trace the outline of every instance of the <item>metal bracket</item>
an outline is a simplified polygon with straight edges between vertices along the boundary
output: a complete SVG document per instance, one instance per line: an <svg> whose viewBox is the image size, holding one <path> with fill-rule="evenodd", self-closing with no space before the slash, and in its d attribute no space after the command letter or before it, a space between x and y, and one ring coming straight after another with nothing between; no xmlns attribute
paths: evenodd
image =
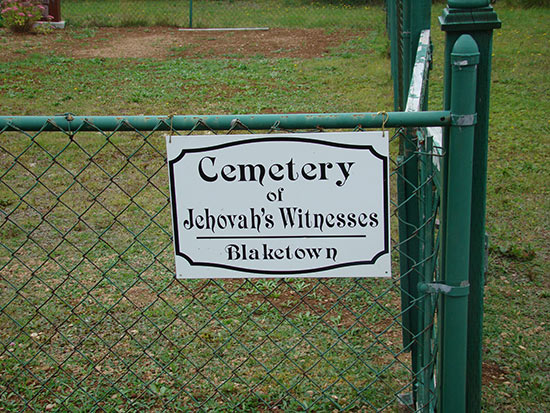
<svg viewBox="0 0 550 413"><path fill-rule="evenodd" d="M423 293L436 294L440 293L449 296L454 297L458 297L467 296L469 293L469 289L470 285L468 281L463 281L461 286L452 286L442 283L418 283L418 291Z"/></svg>
<svg viewBox="0 0 550 413"><path fill-rule="evenodd" d="M477 124L477 113L473 113L475 114L455 115L451 114L451 125L454 126L472 126Z"/></svg>
<svg viewBox="0 0 550 413"><path fill-rule="evenodd" d="M478 52L477 54L465 55L462 54L458 56L453 56L452 59L452 65L460 67L471 66L479 64L480 61L480 57Z"/></svg>

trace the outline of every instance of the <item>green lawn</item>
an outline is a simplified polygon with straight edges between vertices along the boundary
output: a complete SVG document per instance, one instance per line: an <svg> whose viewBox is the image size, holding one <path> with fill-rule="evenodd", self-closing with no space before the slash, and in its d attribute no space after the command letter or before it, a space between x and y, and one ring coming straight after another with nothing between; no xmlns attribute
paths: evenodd
<svg viewBox="0 0 550 413"><path fill-rule="evenodd" d="M4 269L0 305L10 305L0 313L0 365L6 377L17 377L23 359L41 381L49 376L47 365L64 365L40 392L33 377L23 373L17 381L19 397L35 397L33 408L69 406L76 412L104 406L125 407L133 399L135 408L155 408L172 399L183 406L202 399L213 389L253 410L263 403L273 403L289 410L297 409L297 398L323 412L338 406L356 407L357 394L344 381L353 375L359 386L370 382L372 375L386 374L381 383L371 388L374 406L385 406L389 382L406 383L406 359L396 355L400 343L395 291L385 292L388 284L372 282L347 283L343 281L220 282L177 284L170 277L172 247L162 229L170 225L165 198L158 198L166 189L163 165L154 148L162 148L161 136L152 137L153 146L140 147L132 136L117 136L95 157L105 139L83 134L69 145L65 136L41 137L26 153L27 137L10 142L33 171L66 191L61 200L78 214L58 210L48 216L49 223L68 232L67 241L52 253L56 263L42 264L48 255L30 241L26 246L31 261L13 261ZM487 230L491 239L485 303L483 411L550 411L550 256L550 168L545 166L550 154L550 81L546 71L550 63L550 10L495 7L504 28L495 32L489 151ZM5 115L51 115L68 112L81 115L184 114L377 111L393 109L383 10L372 7L346 10L345 28L357 28L360 39L334 48L322 58L307 59L229 56L223 59L165 59L78 58L42 51L27 52L23 46L17 59L0 62L0 114ZM9 248L18 248L23 230L31 230L59 199L38 185L31 197L43 200L39 212L24 204L19 210L22 228L3 224L1 237ZM441 108L443 35L435 22L443 6L433 6L434 68L431 75L430 108ZM274 20L257 20L273 27L336 27L327 20L294 21L283 8ZM298 366L308 372L307 378L291 384L290 397L279 402L284 382ZM19 204L14 192L4 185L0 189L0 206L8 212ZM21 399L4 391L0 410L21 408ZM71 262L72 244L89 251L93 266L87 260ZM140 151L124 180L115 178L129 154ZM53 227L39 226L32 234L55 242ZM99 192L104 207L86 211L86 200ZM327 371L333 385L327 393L314 386ZM108 201L109 184L125 190L124 198ZM308 293L329 305L322 308L298 298ZM379 341L366 326L370 323L389 332ZM243 360L237 371L216 350ZM8 49L14 36L0 31L0 46ZM224 398L207 400L205 407L219 410ZM83 39L90 37L89 28L68 28ZM263 343L253 342L276 326L280 328ZM394 362L388 372L370 371L364 365L380 367ZM343 350L363 361L359 366L341 355ZM144 339L149 331L163 332L155 342ZM20 178L18 192L30 190L32 184ZM91 190L69 186L75 176ZM215 362L204 371L197 368L215 356ZM10 177L26 176L28 171L14 169ZM52 167L52 157L40 149L44 147L52 154L61 153ZM304 359L289 361L290 349ZM142 189L152 175L155 188ZM159 209L152 226L143 224ZM112 392L112 383L122 384L122 391ZM343 399L335 400L332 392L342 391ZM3 157L1 167L5 171L10 157ZM342 332L350 340L332 340ZM365 355L359 348L367 343L370 353ZM2 250L1 265L7 263L8 255ZM218 20L215 25L229 25L231 20ZM90 324L101 330L100 335L89 330ZM61 395L73 395L65 406ZM77 214L87 223L74 224ZM15 348L5 340L18 338ZM105 166L112 179L98 169ZM252 387L257 398L247 396ZM68 166L71 176L59 165ZM64 279L68 268L73 276ZM115 357L105 350L113 347ZM95 388L95 400L88 395ZM40 38L30 36L29 44ZM374 308L363 314L364 306ZM39 308L37 317L30 308ZM178 24L161 20L155 23Z"/></svg>

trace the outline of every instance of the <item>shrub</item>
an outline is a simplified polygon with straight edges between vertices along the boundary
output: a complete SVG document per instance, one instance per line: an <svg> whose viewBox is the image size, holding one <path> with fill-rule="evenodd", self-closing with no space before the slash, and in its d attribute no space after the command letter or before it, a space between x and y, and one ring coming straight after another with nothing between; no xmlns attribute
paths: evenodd
<svg viewBox="0 0 550 413"><path fill-rule="evenodd" d="M1 10L1 14L4 26L15 32L30 32L36 22L42 18L46 9L38 0L1 0L0 6ZM47 18L51 20L53 16L47 16Z"/></svg>

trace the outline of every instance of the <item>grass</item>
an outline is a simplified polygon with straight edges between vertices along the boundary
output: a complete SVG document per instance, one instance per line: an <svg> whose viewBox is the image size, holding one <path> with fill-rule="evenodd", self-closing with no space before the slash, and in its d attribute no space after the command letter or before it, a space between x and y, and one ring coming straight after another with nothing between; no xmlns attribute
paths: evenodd
<svg viewBox="0 0 550 413"><path fill-rule="evenodd" d="M549 292L550 257L549 253L550 203L549 199L550 177L547 161L550 150L550 122L549 81L543 74L550 55L550 30L544 30L543 16L549 14L547 10L524 10L522 19L513 11L503 11L502 18L508 26L495 38L495 72L493 90L493 116L490 159L488 227L492 238L489 296L494 298L495 306L488 308L486 320L487 330L487 360L497 365L501 359L507 360L501 366L506 378L502 384L493 386L497 396L506 406L514 399L525 399L524 407L537 410L542 406L549 406L550 383L548 338L550 305ZM526 19L530 24L524 25Z"/></svg>
<svg viewBox="0 0 550 413"><path fill-rule="evenodd" d="M10 99L11 113L30 114L49 114L62 108L64 112L95 114L168 113L252 113L270 110L274 112L317 111L320 104L333 106L334 111L374 110L381 103L376 89L382 84L387 87L392 84L383 59L378 58L376 50L366 44L347 43L333 50L331 59L267 59L262 56L242 59L214 59L192 60L181 58L159 61L147 59L78 59L48 54L32 53L25 59L3 65L0 70L3 81L0 90ZM380 27L376 35L370 35L367 39L385 41ZM356 70L357 66L369 66L370 74ZM365 96L359 108L354 97ZM384 96L383 106L388 106L391 102L389 96ZM34 108L28 105L28 99L35 99L37 104ZM369 75L376 76L376 82L369 82ZM141 86L146 79L148 88ZM153 71L159 76L149 77ZM62 83L58 82L59 77L66 80ZM348 66L350 59L355 65Z"/></svg>
<svg viewBox="0 0 550 413"><path fill-rule="evenodd" d="M0 367L0 406L7 411L20 409L26 399L34 409L88 411L92 409L158 409L169 404L174 411L204 402L204 409L222 410L227 400L240 401L244 412L272 405L291 411L310 406L321 412L340 407L360 407L362 399L346 380L371 391L362 395L377 407L395 406L389 395L408 383L407 355L394 356L401 348L397 289L383 280L284 280L177 282L172 279L172 249L166 229L170 227L166 191L162 136L154 134L145 141L132 134L116 134L108 138L83 132L71 139L62 134L41 134L32 141L23 135L3 134L1 146L19 155L20 166L11 169L12 159L4 150L0 159L0 206L11 218L0 226L1 234ZM487 229L491 242L485 301L483 411L550 411L550 332L549 187L550 105L548 9L518 9L496 7L504 27L495 33L489 152ZM378 111L392 109L382 10L371 8L353 24L369 24L371 30L315 59L227 56L223 59L78 59L20 47L17 60L0 63L0 90L3 114L131 114ZM431 76L431 108L441 108L443 35L437 28L438 8L434 8L435 63ZM93 37L95 29L76 29L77 40ZM0 37L3 46L9 47L9 37Z"/></svg>

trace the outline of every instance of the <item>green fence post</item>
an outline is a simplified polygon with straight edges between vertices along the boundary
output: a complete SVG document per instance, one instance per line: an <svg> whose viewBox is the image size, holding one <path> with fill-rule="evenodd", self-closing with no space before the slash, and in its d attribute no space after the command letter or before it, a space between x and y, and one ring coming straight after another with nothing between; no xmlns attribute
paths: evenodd
<svg viewBox="0 0 550 413"><path fill-rule="evenodd" d="M424 315L425 306L419 301L415 306L415 310L411 316L417 318L413 324L413 331L416 337L412 349L413 370L416 378L415 385L414 398L418 405L426 407L429 385L425 368L429 361L429 352L426 352L424 336L426 327ZM408 92L413 78L413 73L420 36L422 31L431 28L431 0L417 0L413 2L409 0L408 10L409 16L409 28L410 32L409 43L405 46L409 51L408 55L411 60L406 67L407 73L405 89ZM416 220L415 224L419 232L414 251L417 269L412 274L409 287L411 295L417 300L421 295L417 288L418 282L424 279L424 272L426 264L426 253L425 248L427 240L427 232L420 230L423 226L423 202L427 201L424 197L425 193L422 189L417 196L416 204L412 215ZM416 171L410 176L415 180L417 187L414 191L419 191L425 182L421 176L421 161L416 153ZM407 135L416 139L408 139L408 143L413 143L415 147L414 152L418 153L419 145L418 141L420 132L409 129ZM426 85L424 92L425 97L422 106L422 110L428 110L428 86ZM404 101L408 101L408 93Z"/></svg>
<svg viewBox="0 0 550 413"><path fill-rule="evenodd" d="M449 7L445 9L440 19L442 30L446 31L445 99L444 108L450 109L450 88L451 84L450 67L450 51L458 38L465 33L471 35L478 45L480 52L480 61L478 69L477 82L476 112L478 116L475 128L473 185L470 254L470 267L469 276L470 286L468 322L467 412L481 412L482 335L483 305L486 262L485 253L486 244L485 225L489 109L492 47L493 30L502 26L488 0L448 0Z"/></svg>
<svg viewBox="0 0 550 413"><path fill-rule="evenodd" d="M390 42L391 74L392 74L394 97L394 111L403 110L401 99L402 94L401 75L401 58L399 44L401 31L400 26L401 6L400 2L393 0L386 0L387 25L387 29Z"/></svg>
<svg viewBox="0 0 550 413"><path fill-rule="evenodd" d="M402 63L402 93L400 110L404 110L406 104L415 61L415 57L421 32L426 29L430 29L431 23L431 1L427 0L402 0L402 25L401 29Z"/></svg>
<svg viewBox="0 0 550 413"><path fill-rule="evenodd" d="M411 352L412 367L415 380L413 391L413 401L418 401L418 391L419 383L417 379L425 364L421 351L422 332L424 328L417 286L422 277L423 268L420 263L424 261L421 255L420 222L421 213L419 199L421 195L419 188L420 184L418 150L418 132L413 128L407 128L400 140L400 162L397 184L397 192L399 208L399 240L405 240L400 247L401 299L403 326L403 344L405 349ZM405 109L414 67L417 48L420 37L422 31L430 28L431 20L431 2L427 0L402 0L400 32L401 62L399 83L402 91L398 105L401 110Z"/></svg>
<svg viewBox="0 0 550 413"><path fill-rule="evenodd" d="M466 386L468 291L469 257L473 159L476 116L475 112L477 67L480 55L478 47L474 39L468 35L463 35L455 42L450 58L452 77L450 100L452 121L447 142L446 180L443 184L442 209L444 216L442 227L442 284L439 289L441 293L440 324L440 344L438 381L439 391L439 412L466 412Z"/></svg>
<svg viewBox="0 0 550 413"><path fill-rule="evenodd" d="M430 29L431 25L431 0L416 0L412 2L408 0L411 4L408 5L407 10L409 15L408 20L408 27L410 31L408 42L405 46L408 50L407 57L408 55L409 60L406 67L407 73L406 82L404 86L405 90L405 94L404 101L406 106L408 96L407 96L412 76L417 48L421 33L423 30Z"/></svg>
<svg viewBox="0 0 550 413"><path fill-rule="evenodd" d="M192 28L193 26L193 0L189 0L189 28Z"/></svg>

